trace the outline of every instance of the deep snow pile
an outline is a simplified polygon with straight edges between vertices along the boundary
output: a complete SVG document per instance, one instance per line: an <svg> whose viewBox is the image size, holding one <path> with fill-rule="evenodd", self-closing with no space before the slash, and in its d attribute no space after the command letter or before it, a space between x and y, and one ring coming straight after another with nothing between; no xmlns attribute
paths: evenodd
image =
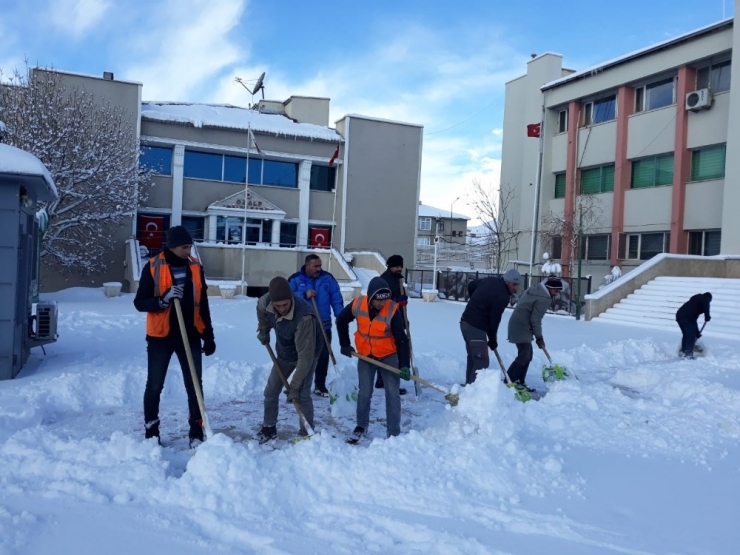
<svg viewBox="0 0 740 555"><path fill-rule="evenodd" d="M205 401L215 434L192 455L186 448L186 402L178 365L173 361L164 391L161 414L164 448L143 439L141 403L146 376L144 317L133 309L131 294L107 300L100 290L73 289L52 296L60 301L60 340L33 360L19 378L0 385L0 553L317 553L734 553L739 536L735 526L740 446L740 351L737 343L707 339L707 357L691 362L674 358L679 335L576 321L568 317L547 316L544 333L554 359L574 370L580 380L554 384L543 400L521 404L501 385L497 368L482 373L474 386L460 389L460 404L452 409L436 391L425 389L422 399L403 398L402 436L385 440L382 392L375 392L370 432L375 440L354 448L343 441L355 423L351 408L331 411L328 400L315 397L317 438L271 451L249 439L261 425L262 391L270 369L268 355L256 340L255 299L213 300L212 308L218 351L204 362ZM423 377L450 389L463 379L465 359L458 323L463 303L411 301L409 308L417 363ZM353 361L339 356L338 373L329 365L330 389L356 382ZM291 405L281 407L279 429L285 438L295 434L298 423ZM537 349L528 382L542 388L539 372L545 360ZM508 312L500 336L502 356L509 363L516 350L503 340Z"/></svg>

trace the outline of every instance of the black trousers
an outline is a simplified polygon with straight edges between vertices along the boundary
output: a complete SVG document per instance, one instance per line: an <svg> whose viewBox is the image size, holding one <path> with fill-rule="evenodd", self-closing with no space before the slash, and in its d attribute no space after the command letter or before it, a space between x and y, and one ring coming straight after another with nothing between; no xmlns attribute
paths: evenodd
<svg viewBox="0 0 740 555"><path fill-rule="evenodd" d="M476 378L476 371L488 368L490 363L487 340L487 334L485 331L470 325L461 320L460 325L461 332L465 343L467 355L465 384L470 384L474 383Z"/></svg>
<svg viewBox="0 0 740 555"><path fill-rule="evenodd" d="M525 384L526 376L528 369L533 357L533 349L531 341L524 343L516 343L518 353L517 356L510 366L508 370L509 379L513 382L521 384Z"/></svg>
<svg viewBox="0 0 740 555"><path fill-rule="evenodd" d="M318 359L315 371L314 382L314 389L322 388L326 388L326 381L328 370L329 356L329 349L322 337L321 345L322 347ZM325 329L326 337L329 344L331 344L332 338L332 333L331 329Z"/></svg>
<svg viewBox="0 0 740 555"><path fill-rule="evenodd" d="M676 319L682 333L682 338L681 351L685 353L689 353L693 354L694 347L699 334L699 330L697 320L685 319Z"/></svg>
<svg viewBox="0 0 740 555"><path fill-rule="evenodd" d="M181 341L163 342L148 341L147 346L148 372L144 398L144 414L145 422L150 422L159 418L159 409L161 393L163 389L170 360L173 353L177 355L180 365L187 394L190 419L200 419L201 416L193 383L184 347ZM190 341L190 348L202 393L202 358L200 340Z"/></svg>

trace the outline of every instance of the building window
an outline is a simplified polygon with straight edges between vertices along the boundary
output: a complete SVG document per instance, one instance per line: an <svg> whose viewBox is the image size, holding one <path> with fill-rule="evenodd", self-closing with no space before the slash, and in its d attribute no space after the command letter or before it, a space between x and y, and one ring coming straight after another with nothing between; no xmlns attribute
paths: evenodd
<svg viewBox="0 0 740 555"><path fill-rule="evenodd" d="M689 232L688 254L706 256L714 256L720 254L721 236L721 230L708 230L706 231L695 231Z"/></svg>
<svg viewBox="0 0 740 555"><path fill-rule="evenodd" d="M267 185L294 188L297 188L297 174L298 172L296 163L268 160L263 160L262 177L262 185Z"/></svg>
<svg viewBox="0 0 740 555"><path fill-rule="evenodd" d="M224 164L223 181L238 183L245 183L247 175L247 159L243 157L224 155Z"/></svg>
<svg viewBox="0 0 740 555"><path fill-rule="evenodd" d="M614 188L614 177L615 167L613 163L608 165L600 166L581 170L580 194L595 194L599 193L612 192Z"/></svg>
<svg viewBox="0 0 740 555"><path fill-rule="evenodd" d="M631 234L627 236L627 259L647 260L663 252L668 252L670 236L669 232L662 232L658 233Z"/></svg>
<svg viewBox="0 0 740 555"><path fill-rule="evenodd" d="M723 62L703 67L697 70L696 79L696 88L699 89L709 88L714 93L726 91L730 89L731 75L731 59Z"/></svg>
<svg viewBox="0 0 740 555"><path fill-rule="evenodd" d="M551 246L550 259L556 260L560 260L562 257L562 237L552 237L552 242Z"/></svg>
<svg viewBox="0 0 740 555"><path fill-rule="evenodd" d="M293 222L286 222L282 221L280 228L280 247L295 247L297 244L297 240L298 224Z"/></svg>
<svg viewBox="0 0 740 555"><path fill-rule="evenodd" d="M172 175L172 162L173 152L172 148L167 147L145 146L141 146L139 162L141 166L158 174L168 176Z"/></svg>
<svg viewBox="0 0 740 555"><path fill-rule="evenodd" d="M200 217L182 216L181 225L187 229L194 241L204 241L205 217Z"/></svg>
<svg viewBox="0 0 740 555"><path fill-rule="evenodd" d="M563 133L567 132L568 127L568 109L559 111L558 119L558 133Z"/></svg>
<svg viewBox="0 0 740 555"><path fill-rule="evenodd" d="M419 220L419 230L428 231L432 230L431 229L432 218L430 217L420 217Z"/></svg>
<svg viewBox="0 0 740 555"><path fill-rule="evenodd" d="M566 188L566 173L559 173L555 175L555 185L554 198L558 199L559 198L565 198Z"/></svg>
<svg viewBox="0 0 740 555"><path fill-rule="evenodd" d="M587 126L601 123L613 120L616 118L616 95L612 95L602 99L587 103L585 106L584 125Z"/></svg>
<svg viewBox="0 0 740 555"><path fill-rule="evenodd" d="M724 178L725 172L726 145L723 144L699 149L692 151L691 181L698 181Z"/></svg>
<svg viewBox="0 0 740 555"><path fill-rule="evenodd" d="M610 244L611 234L599 234L597 235L590 235L584 236L581 245L581 258L588 260L609 260L610 256Z"/></svg>
<svg viewBox="0 0 740 555"><path fill-rule="evenodd" d="M418 237L417 240L417 246L423 247L426 246L430 246L431 242L430 237L426 236L424 237Z"/></svg>
<svg viewBox="0 0 740 555"><path fill-rule="evenodd" d="M667 106L675 103L675 78L671 78L663 79L636 89L635 100L635 111L638 112L653 110Z"/></svg>
<svg viewBox="0 0 740 555"><path fill-rule="evenodd" d="M191 178L213 180L221 181L223 176L223 155L207 153L186 150L184 157L184 177Z"/></svg>
<svg viewBox="0 0 740 555"><path fill-rule="evenodd" d="M674 164L674 155L672 153L632 161L632 173L631 188L635 189L669 185L673 184Z"/></svg>
<svg viewBox="0 0 740 555"><path fill-rule="evenodd" d="M229 244L240 244L242 241L242 233L244 226L244 219L237 217L228 217L218 216L217 220L216 241L223 242Z"/></svg>
<svg viewBox="0 0 740 555"><path fill-rule="evenodd" d="M436 228L437 232L441 232L444 231L445 227L445 222L441 220L437 220L436 224Z"/></svg>
<svg viewBox="0 0 740 555"><path fill-rule="evenodd" d="M327 166L311 165L310 185L310 189L313 190L330 192L334 190L336 177L336 168Z"/></svg>

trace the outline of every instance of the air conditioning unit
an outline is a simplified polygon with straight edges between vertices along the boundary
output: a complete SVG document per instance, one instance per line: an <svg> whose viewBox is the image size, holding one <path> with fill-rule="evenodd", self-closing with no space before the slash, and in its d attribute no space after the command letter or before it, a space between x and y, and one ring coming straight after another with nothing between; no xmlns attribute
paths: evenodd
<svg viewBox="0 0 740 555"><path fill-rule="evenodd" d="M710 109L712 104L712 92L706 88L687 93L685 100L685 109L696 112L701 109Z"/></svg>
<svg viewBox="0 0 740 555"><path fill-rule="evenodd" d="M58 338L57 328L58 316L58 305L56 301L44 301L36 303L36 313L33 319L35 325L31 331L30 347L40 346L51 343L56 342Z"/></svg>

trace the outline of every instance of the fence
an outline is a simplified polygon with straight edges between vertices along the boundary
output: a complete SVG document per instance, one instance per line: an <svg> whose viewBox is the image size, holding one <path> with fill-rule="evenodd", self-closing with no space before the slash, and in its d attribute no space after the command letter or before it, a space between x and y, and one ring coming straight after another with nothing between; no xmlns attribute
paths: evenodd
<svg viewBox="0 0 740 555"><path fill-rule="evenodd" d="M471 281L487 277L500 276L503 274L481 272L464 272L444 270L438 270L436 286L439 298L465 302L469 300L468 285ZM576 311L577 278L569 277L558 278L565 284L561 295L553 299L550 310L554 312L564 311L574 315ZM415 292L420 295L422 289L433 289L433 270L425 270L407 269L405 280L409 290ZM549 276L532 276L523 273L519 290L520 294L531 285L538 284ZM581 277L581 297L591 293L592 277ZM581 301L582 308L585 302Z"/></svg>

